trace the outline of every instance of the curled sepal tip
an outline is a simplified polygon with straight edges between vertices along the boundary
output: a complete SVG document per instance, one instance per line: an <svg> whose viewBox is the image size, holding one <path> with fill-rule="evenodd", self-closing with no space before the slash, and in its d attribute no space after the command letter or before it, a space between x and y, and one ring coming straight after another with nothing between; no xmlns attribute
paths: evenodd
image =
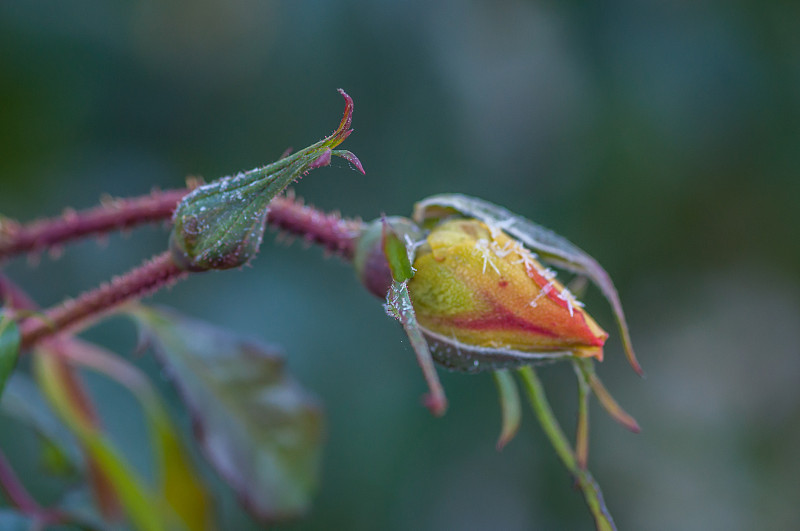
<svg viewBox="0 0 800 531"><path fill-rule="evenodd" d="M345 150L336 150L332 152L334 156L337 156L346 160L358 171L362 174L365 174L365 171L361 162L356 155L349 151Z"/></svg>
<svg viewBox="0 0 800 531"><path fill-rule="evenodd" d="M498 391L501 408L502 418L502 425L501 432L496 445L497 450L500 451L514 438L519 428L521 419L521 409L519 393L517 386L512 374L507 370L498 370L492 372Z"/></svg>
<svg viewBox="0 0 800 531"><path fill-rule="evenodd" d="M597 397L601 405L612 418L625 428L634 433L640 433L641 429L636 420L619 405L610 393L605 387L595 372L593 363L589 360L576 360L585 381Z"/></svg>
<svg viewBox="0 0 800 531"><path fill-rule="evenodd" d="M326 138L300 151L284 156L271 164L232 176L227 176L195 189L182 200L173 214L173 228L170 239L170 248L173 260L182 269L193 271L234 268L245 264L255 256L262 241L270 201L290 184L313 170L330 164L332 155L344 158L363 173L363 168L357 157L350 152L334 149L351 134L353 100L340 88L340 93L345 100L345 110L338 128Z"/></svg>

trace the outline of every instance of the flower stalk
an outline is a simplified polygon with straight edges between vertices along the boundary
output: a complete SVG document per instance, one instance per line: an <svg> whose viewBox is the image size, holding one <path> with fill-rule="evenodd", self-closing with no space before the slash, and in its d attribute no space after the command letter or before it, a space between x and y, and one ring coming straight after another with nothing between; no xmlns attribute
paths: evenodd
<svg viewBox="0 0 800 531"><path fill-rule="evenodd" d="M170 285L187 276L186 272L180 269L173 261L169 253L165 252L146 262L141 266L74 299L68 299L59 305L44 311L43 315L30 317L22 321L20 325L22 338L20 347L25 350L30 348L39 341L58 332L80 326L84 326L111 310L126 302L149 295L161 288Z"/></svg>
<svg viewBox="0 0 800 531"><path fill-rule="evenodd" d="M103 235L112 231L129 229L145 224L169 220L177 204L191 189L176 189L164 191L153 191L150 195L126 199L107 198L101 201L101 205L84 211L66 210L61 216L38 220L25 224L6 219L0 220L0 261L20 254L37 252L49 249L56 249L68 242L91 236Z"/></svg>
<svg viewBox="0 0 800 531"><path fill-rule="evenodd" d="M586 468L581 466L566 436L560 426L547 400L542 384L533 368L529 366L522 368L518 371L523 381L524 387L527 392L531 406L538 420L556 452L564 465L576 479L577 486L581 491L593 517L598 531L614 531L616 528L612 517L606 506L599 486Z"/></svg>

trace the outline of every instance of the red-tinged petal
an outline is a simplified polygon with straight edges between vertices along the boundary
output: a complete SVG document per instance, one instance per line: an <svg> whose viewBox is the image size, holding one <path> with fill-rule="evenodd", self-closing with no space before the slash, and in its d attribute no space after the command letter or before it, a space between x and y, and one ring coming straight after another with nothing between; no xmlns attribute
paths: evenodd
<svg viewBox="0 0 800 531"><path fill-rule="evenodd" d="M542 261L589 278L599 287L605 297L611 305L618 324L625 353L632 367L640 376L644 374L633 349L627 324L619 296L609 275L596 260L566 239L543 227L490 202L460 194L440 194L425 199L416 205L413 218L416 222L422 224L427 220L446 217L455 213L480 220L490 225L502 226L505 232L542 256Z"/></svg>
<svg viewBox="0 0 800 531"><path fill-rule="evenodd" d="M571 351L577 356L602 358L602 346L608 336L582 308L581 304L555 278L554 274L542 266L529 251L501 231L474 220L455 220L442 223L433 229L424 246L418 252L414 265L417 271L408 285L421 327L437 335L452 338L460 344L484 348L508 349L525 352Z"/></svg>

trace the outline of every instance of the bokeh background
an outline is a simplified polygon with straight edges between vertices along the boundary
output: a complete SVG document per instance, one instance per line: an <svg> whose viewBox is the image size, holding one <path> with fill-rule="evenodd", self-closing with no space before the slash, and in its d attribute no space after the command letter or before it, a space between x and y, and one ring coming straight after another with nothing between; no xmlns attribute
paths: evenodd
<svg viewBox="0 0 800 531"><path fill-rule="evenodd" d="M489 199L561 233L595 256L611 274L619 288L646 379L638 379L625 363L616 332L609 341L600 374L621 403L640 420L644 432L632 436L593 408L591 468L621 529L798 529L800 522L800 210L800 3L788 1L606 1L281 2L265 0L143 0L132 2L31 0L0 2L0 213L23 220L94 205L102 194L124 196L181 186L188 174L212 178L273 161L289 146L302 147L328 134L339 121L342 104L334 89L344 87L355 99L354 133L345 146L359 155L368 173L363 177L342 161L310 175L295 190L318 207L368 219L384 214L409 214L415 201L433 193L461 192ZM276 243L270 237L252 268L197 276L154 298L187 313L284 346L292 372L324 402L328 418L322 485L309 517L284 529L506 529L592 529L591 517L530 414L517 438L501 454L494 450L500 415L491 377L442 374L452 407L443 419L434 419L418 403L425 386L402 331L360 287L347 265L316 250ZM167 231L158 227L68 247L59 259L15 260L4 268L46 306L128 269L165 246ZM132 463L148 468L147 435L134 402L112 384L90 377L108 426ZM0 442L41 500L54 499L58 488L42 478L30 435L2 427ZM540 371L563 423L573 424L576 386L569 366L552 366ZM129 357L136 340L132 325L112 319L86 335ZM227 529L256 529L225 489L218 509ZM595 289L584 300L602 325L615 331L609 309ZM177 398L149 356L136 361L153 374L170 400Z"/></svg>

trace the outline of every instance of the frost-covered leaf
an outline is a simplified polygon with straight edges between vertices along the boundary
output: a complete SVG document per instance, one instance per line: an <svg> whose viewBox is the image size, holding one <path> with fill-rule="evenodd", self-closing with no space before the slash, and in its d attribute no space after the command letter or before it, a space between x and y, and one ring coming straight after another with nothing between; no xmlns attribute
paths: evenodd
<svg viewBox="0 0 800 531"><path fill-rule="evenodd" d="M245 506L259 519L269 521L294 517L306 511L317 483L322 435L322 415L315 399L286 373L282 356L261 344L243 340L219 328L160 309L136 307L131 312L151 342L193 416L198 437L207 458L220 474L235 490Z"/></svg>
<svg viewBox="0 0 800 531"><path fill-rule="evenodd" d="M537 253L543 261L564 269L589 277L599 288L611 305L620 329L627 358L634 369L641 374L642 370L634 354L622 306L617 292L608 274L592 257L570 242L552 231L532 222L501 207L480 199L460 194L441 194L424 199L415 205L414 220L421 224L432 218L441 218L456 212L466 216L475 218L512 236Z"/></svg>
<svg viewBox="0 0 800 531"><path fill-rule="evenodd" d="M10 318L0 309L0 398L2 398L3 392L8 378L15 368L19 353L20 341L20 335L18 327L15 321Z"/></svg>

